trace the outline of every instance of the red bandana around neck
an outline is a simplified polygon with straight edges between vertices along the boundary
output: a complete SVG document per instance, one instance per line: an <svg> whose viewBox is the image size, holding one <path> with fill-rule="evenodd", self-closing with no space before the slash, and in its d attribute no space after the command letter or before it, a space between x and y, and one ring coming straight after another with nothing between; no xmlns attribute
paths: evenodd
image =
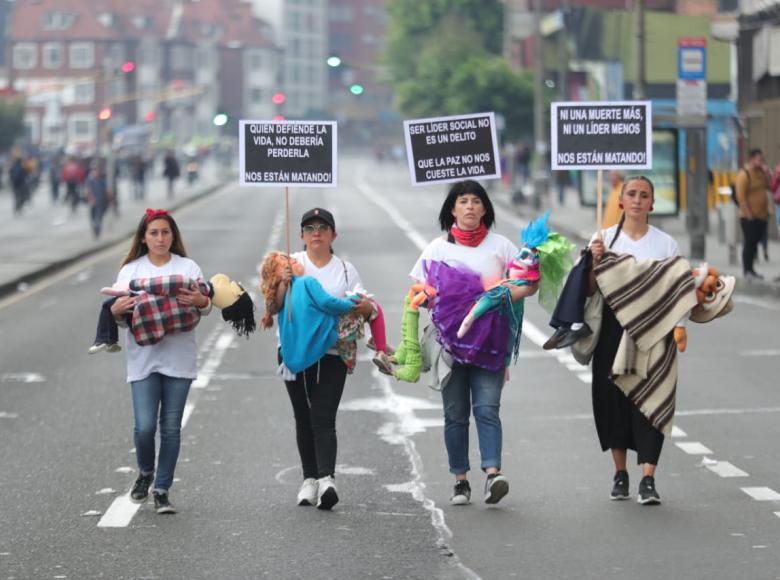
<svg viewBox="0 0 780 580"><path fill-rule="evenodd" d="M471 247L478 247L480 244L488 234L488 229L482 222L480 225L474 230L467 231L459 229L454 223L452 226L450 232L457 243Z"/></svg>

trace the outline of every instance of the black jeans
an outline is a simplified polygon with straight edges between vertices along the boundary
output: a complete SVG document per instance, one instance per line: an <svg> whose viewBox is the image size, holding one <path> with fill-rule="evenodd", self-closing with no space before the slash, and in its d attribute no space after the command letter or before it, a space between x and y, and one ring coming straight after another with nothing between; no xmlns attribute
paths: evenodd
<svg viewBox="0 0 780 580"><path fill-rule="evenodd" d="M743 235L743 246L742 253L743 273L754 272L754 263L758 249L758 245L767 227L767 220L740 218L740 223Z"/></svg>
<svg viewBox="0 0 780 580"><path fill-rule="evenodd" d="M285 381L295 417L297 445L302 465L304 478L318 478L335 475L337 441L335 424L338 407L343 393L347 371L347 367L338 355L325 355L319 362L297 374L295 381Z"/></svg>

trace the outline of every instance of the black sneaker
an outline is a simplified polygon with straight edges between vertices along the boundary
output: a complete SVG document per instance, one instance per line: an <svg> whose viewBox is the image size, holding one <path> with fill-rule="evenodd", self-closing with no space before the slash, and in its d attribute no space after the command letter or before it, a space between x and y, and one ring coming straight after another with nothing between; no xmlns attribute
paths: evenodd
<svg viewBox="0 0 780 580"><path fill-rule="evenodd" d="M509 487L507 478L502 473L488 474L485 484L484 496L486 504L496 504L508 493Z"/></svg>
<svg viewBox="0 0 780 580"><path fill-rule="evenodd" d="M471 490L469 482L466 480L457 480L455 485L453 494L450 501L451 505L466 505L470 503Z"/></svg>
<svg viewBox="0 0 780 580"><path fill-rule="evenodd" d="M638 503L645 505L652 505L661 503L660 497L655 488L654 476L644 476L640 482L638 495L637 499Z"/></svg>
<svg viewBox="0 0 780 580"><path fill-rule="evenodd" d="M155 492L153 494L155 509L158 514L175 514L176 510L174 506L169 501L167 493L159 493Z"/></svg>
<svg viewBox="0 0 780 580"><path fill-rule="evenodd" d="M627 471L623 470L618 470L613 479L613 487L610 496L610 500L624 500L629 498L629 476Z"/></svg>
<svg viewBox="0 0 780 580"><path fill-rule="evenodd" d="M139 475L135 482L130 494L130 500L135 503L142 503L147 500L149 493L149 488L153 480L154 476L153 474L148 474L146 475Z"/></svg>

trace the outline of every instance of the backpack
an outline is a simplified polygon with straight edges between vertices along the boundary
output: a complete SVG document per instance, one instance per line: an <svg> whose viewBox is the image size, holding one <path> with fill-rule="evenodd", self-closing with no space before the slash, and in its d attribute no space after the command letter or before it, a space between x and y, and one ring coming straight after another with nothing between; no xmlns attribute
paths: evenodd
<svg viewBox="0 0 780 580"><path fill-rule="evenodd" d="M730 185L731 193L731 197L733 202L737 207L739 204L737 197L736 183L732 182ZM743 168L739 170L737 174L739 174L739 171L745 171L748 179L748 190L750 187L750 175L748 171Z"/></svg>

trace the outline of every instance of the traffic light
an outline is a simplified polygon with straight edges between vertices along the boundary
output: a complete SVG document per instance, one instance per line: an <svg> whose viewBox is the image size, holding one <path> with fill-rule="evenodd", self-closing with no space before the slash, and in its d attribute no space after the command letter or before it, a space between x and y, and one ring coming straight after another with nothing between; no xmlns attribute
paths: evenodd
<svg viewBox="0 0 780 580"><path fill-rule="evenodd" d="M281 105L285 103L286 101L286 96L283 92L278 92L273 95L271 101L276 105Z"/></svg>
<svg viewBox="0 0 780 580"><path fill-rule="evenodd" d="M328 57L326 61L327 64L332 68L336 68L340 66L342 62L341 58L335 55L331 55L333 56Z"/></svg>
<svg viewBox="0 0 780 580"><path fill-rule="evenodd" d="M108 107L104 107L99 111L98 115L98 119L101 121L106 121L110 119L112 115L112 110Z"/></svg>
<svg viewBox="0 0 780 580"><path fill-rule="evenodd" d="M218 127L224 127L228 122L229 118L227 114L223 112L220 112L215 115L213 119L213 124Z"/></svg>
<svg viewBox="0 0 780 580"><path fill-rule="evenodd" d="M156 119L156 113L154 110L150 111L144 115L144 120L148 122L154 122Z"/></svg>
<svg viewBox="0 0 780 580"><path fill-rule="evenodd" d="M364 87L360 84L355 83L351 85L349 91L354 95L360 95L364 93Z"/></svg>
<svg viewBox="0 0 780 580"><path fill-rule="evenodd" d="M134 61L125 61L120 68L123 73L127 74L131 73L135 71L136 65Z"/></svg>

